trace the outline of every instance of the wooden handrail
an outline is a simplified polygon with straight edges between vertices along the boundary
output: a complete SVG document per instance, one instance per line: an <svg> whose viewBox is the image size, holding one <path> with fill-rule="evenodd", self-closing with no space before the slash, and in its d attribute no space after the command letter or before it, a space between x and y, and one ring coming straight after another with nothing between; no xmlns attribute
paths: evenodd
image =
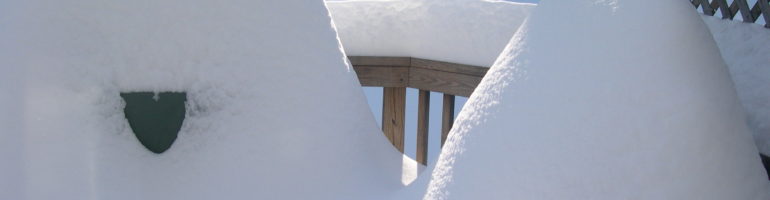
<svg viewBox="0 0 770 200"><path fill-rule="evenodd" d="M384 134L398 151L404 152L404 126L406 98L406 87L419 89L417 133L416 161L427 166L430 91L443 93L441 143L443 145L454 121L454 114L455 96L469 97L486 73L489 68L426 59L406 57L356 56L350 56L349 59L357 75L362 86L377 87L383 87L382 128Z"/></svg>
<svg viewBox="0 0 770 200"><path fill-rule="evenodd" d="M486 73L489 68L477 66L459 64L447 62L416 58L404 57L357 56L350 56L349 59L357 74L362 86L385 87L407 87L459 96L469 97Z"/></svg>

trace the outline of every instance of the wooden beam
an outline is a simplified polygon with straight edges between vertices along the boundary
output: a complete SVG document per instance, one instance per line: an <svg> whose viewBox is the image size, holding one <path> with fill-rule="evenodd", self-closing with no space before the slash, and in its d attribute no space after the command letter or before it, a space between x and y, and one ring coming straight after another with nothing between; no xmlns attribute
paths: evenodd
<svg viewBox="0 0 770 200"><path fill-rule="evenodd" d="M411 66L411 57L394 57L372 56L349 56L348 58L353 66L358 65L381 66Z"/></svg>
<svg viewBox="0 0 770 200"><path fill-rule="evenodd" d="M380 66L354 65L354 69L359 79L360 84L363 86L392 87L407 87L409 67L401 66Z"/></svg>
<svg viewBox="0 0 770 200"><path fill-rule="evenodd" d="M404 151L404 125L406 94L406 88L402 87L383 87L383 99L382 122L383 133L396 148L403 153Z"/></svg>
<svg viewBox="0 0 770 200"><path fill-rule="evenodd" d="M404 57L383 57L351 56L349 58L362 86L387 87L408 87L445 93L458 96L470 96L488 70L488 68L476 66L429 60L425 59Z"/></svg>
<svg viewBox="0 0 770 200"><path fill-rule="evenodd" d="M416 58L412 58L411 65L413 67L448 72L456 73L465 74L473 76L483 77L489 69L486 67L474 66L438 61Z"/></svg>
<svg viewBox="0 0 770 200"><path fill-rule="evenodd" d="M475 76L457 73L447 72L414 67L411 67L409 73L409 77L408 86L414 88L425 90L440 92L448 94L467 97L470 96L484 76Z"/></svg>
<svg viewBox="0 0 770 200"><path fill-rule="evenodd" d="M453 125L454 119L454 114L455 96L453 95L444 94L443 96L442 115L442 119L441 142L442 148L447 138L448 134L451 129Z"/></svg>
<svg viewBox="0 0 770 200"><path fill-rule="evenodd" d="M430 95L430 91L420 90L418 100L418 111L417 128L416 157L416 161L424 165L427 165L428 155L428 149L429 127L429 119Z"/></svg>

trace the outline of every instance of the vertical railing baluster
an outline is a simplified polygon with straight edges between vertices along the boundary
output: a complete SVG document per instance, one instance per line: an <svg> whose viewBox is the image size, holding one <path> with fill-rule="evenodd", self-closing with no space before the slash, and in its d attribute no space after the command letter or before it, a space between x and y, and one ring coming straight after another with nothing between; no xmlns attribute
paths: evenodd
<svg viewBox="0 0 770 200"><path fill-rule="evenodd" d="M419 90L418 105L417 131L416 154L416 161L424 165L427 165L429 129L429 123L430 91L424 90Z"/></svg>
<svg viewBox="0 0 770 200"><path fill-rule="evenodd" d="M454 113L455 97L454 95L444 94L443 97L442 114L442 118L441 141L442 148L447 138L448 134L451 129L453 125L454 119Z"/></svg>
<svg viewBox="0 0 770 200"><path fill-rule="evenodd" d="M382 122L382 128L385 135L389 140L399 151L404 152L404 128L406 87L383 87L383 99Z"/></svg>

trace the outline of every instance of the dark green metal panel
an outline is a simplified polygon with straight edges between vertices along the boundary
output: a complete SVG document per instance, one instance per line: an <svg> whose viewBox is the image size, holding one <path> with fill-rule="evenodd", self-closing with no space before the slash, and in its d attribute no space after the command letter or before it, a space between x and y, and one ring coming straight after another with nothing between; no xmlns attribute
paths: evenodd
<svg viewBox="0 0 770 200"><path fill-rule="evenodd" d="M124 112L131 128L139 141L143 145L149 150L155 153L162 153L170 148L174 142L185 118L186 108L185 109L186 93L178 92L164 92L156 94L152 92L133 92L131 93L121 93L120 95L126 103Z"/></svg>

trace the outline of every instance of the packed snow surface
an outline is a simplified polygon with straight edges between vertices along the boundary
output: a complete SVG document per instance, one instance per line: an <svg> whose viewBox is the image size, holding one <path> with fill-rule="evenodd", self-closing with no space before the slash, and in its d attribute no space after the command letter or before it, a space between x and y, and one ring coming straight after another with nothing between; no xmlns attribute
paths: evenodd
<svg viewBox="0 0 770 200"><path fill-rule="evenodd" d="M371 196L384 197L401 187L402 156L382 136L366 103L354 72L347 63L323 1L288 0L284 1L180 1L23 0L19 1L0 1L0 62L0 144L0 199L366 199ZM185 91L188 95L186 119L175 143L164 154L154 154L143 147L135 137L123 114L124 103L118 93L132 91Z"/></svg>
<svg viewBox="0 0 770 200"><path fill-rule="evenodd" d="M688 1L652 0L571 0L567 1L543 1L517 33L460 113L432 175L425 199L758 199L768 199L768 182L727 69L712 36ZM650 6L657 9L637 9Z"/></svg>
<svg viewBox="0 0 770 200"><path fill-rule="evenodd" d="M393 0L391 1L331 1L327 3L347 55L362 56L401 56L414 57L487 67L491 65L535 5L500 1L458 0Z"/></svg>
<svg viewBox="0 0 770 200"><path fill-rule="evenodd" d="M755 139L760 151L766 154L770 155L770 37L770 29L765 28L761 25L752 23L743 23L738 21L722 20L716 17L708 16L703 16L704 20L709 27L719 47L723 57L729 68L736 86L739 97L747 113L747 117L748 123L754 132Z"/></svg>

